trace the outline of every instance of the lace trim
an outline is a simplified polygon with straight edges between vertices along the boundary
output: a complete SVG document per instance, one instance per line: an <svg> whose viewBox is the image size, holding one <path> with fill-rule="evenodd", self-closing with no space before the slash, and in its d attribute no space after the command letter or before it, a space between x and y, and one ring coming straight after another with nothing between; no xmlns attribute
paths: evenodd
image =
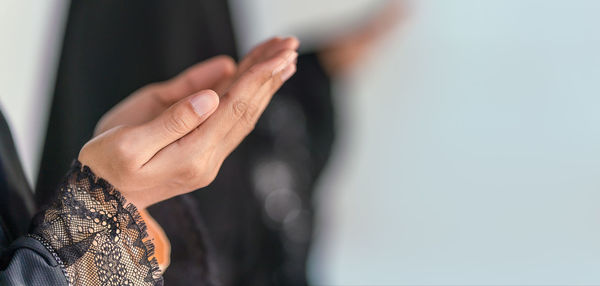
<svg viewBox="0 0 600 286"><path fill-rule="evenodd" d="M71 285L101 286L106 285L162 285L163 281L157 261L154 257L154 245L148 235L146 225L136 207L130 203L107 181L96 176L87 166L83 166L79 161L75 161L65 180L59 187L58 198L51 206L36 216L34 220L32 237L38 236L39 240L56 255L66 274L67 280Z"/></svg>

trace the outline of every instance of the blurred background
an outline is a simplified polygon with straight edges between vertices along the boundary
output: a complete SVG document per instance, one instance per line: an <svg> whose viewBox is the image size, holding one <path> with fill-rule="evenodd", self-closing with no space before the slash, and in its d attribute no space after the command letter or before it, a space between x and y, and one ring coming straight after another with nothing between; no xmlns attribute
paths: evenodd
<svg viewBox="0 0 600 286"><path fill-rule="evenodd" d="M334 80L337 133L332 159L320 180L314 200L317 211L316 233L310 256L308 276L314 285L600 285L600 128L600 17L600 0L421 0L409 2L406 18L355 70ZM4 1L0 2L0 102L11 126L29 181L34 184L39 165L65 23L69 1ZM231 0L231 7L240 51L246 51L255 44L273 35L299 34L307 46L371 14L380 1L366 0Z"/></svg>

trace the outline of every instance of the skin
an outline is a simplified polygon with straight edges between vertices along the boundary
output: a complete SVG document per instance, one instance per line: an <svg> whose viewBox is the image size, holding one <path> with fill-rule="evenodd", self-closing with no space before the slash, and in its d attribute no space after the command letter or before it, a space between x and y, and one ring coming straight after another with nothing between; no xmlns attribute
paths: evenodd
<svg viewBox="0 0 600 286"><path fill-rule="evenodd" d="M107 113L98 123L94 137L80 151L79 160L90 168L99 176L107 180L138 208L145 208L160 201L204 187L212 182L224 160L253 129L258 119L274 94L296 71L298 41L294 38L274 38L256 47L237 66L229 57L219 56L193 66L171 80L146 86L135 92Z"/></svg>

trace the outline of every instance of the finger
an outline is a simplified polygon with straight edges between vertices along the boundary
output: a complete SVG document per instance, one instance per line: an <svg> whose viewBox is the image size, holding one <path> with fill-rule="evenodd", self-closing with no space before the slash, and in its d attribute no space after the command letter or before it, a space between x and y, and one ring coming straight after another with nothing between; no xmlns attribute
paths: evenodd
<svg viewBox="0 0 600 286"><path fill-rule="evenodd" d="M218 85L215 89L219 95L225 94L234 82L252 66L258 63L266 60L272 57L279 52L286 49L296 50L299 46L299 42L297 38L293 37L289 37L284 39L276 37L258 46L251 51L240 63L235 76L229 78Z"/></svg>
<svg viewBox="0 0 600 286"><path fill-rule="evenodd" d="M287 80L288 80L296 73L297 69L297 64L298 63L294 62L289 65L281 72L276 76L275 76L271 82L272 83L262 88L266 89L267 96L262 97L262 99L259 103L259 112L262 114L271 100L275 94Z"/></svg>
<svg viewBox="0 0 600 286"><path fill-rule="evenodd" d="M246 72L249 68L257 63L264 61L272 57L281 51L287 49L296 50L299 46L299 42L297 38L293 37L289 37L284 39L278 38L271 40L254 50L240 63L237 75L240 75Z"/></svg>
<svg viewBox="0 0 600 286"><path fill-rule="evenodd" d="M254 125L267 107L273 96L276 92L283 84L285 82L294 75L297 69L296 62L293 62L287 66L284 70L275 75L270 82L264 85L259 92L265 95L261 96L258 96L259 101L257 105L257 113L252 120L251 124ZM222 141L224 143L220 145L220 156L224 158L230 154L244 139L253 129L245 125L247 124L238 124L232 128Z"/></svg>
<svg viewBox="0 0 600 286"><path fill-rule="evenodd" d="M219 104L219 99L217 94L211 90L205 90L181 100L172 106L150 122L134 128L134 132L136 139L135 147L140 148L140 153L145 154L144 158L146 162L162 149L183 137L194 130L208 118L216 109Z"/></svg>
<svg viewBox="0 0 600 286"><path fill-rule="evenodd" d="M236 70L236 65L232 58L225 56L218 56L195 65L189 68L174 78L162 84L160 90L157 94L162 102L168 106L173 103L200 90L213 88L226 79L233 76Z"/></svg>
<svg viewBox="0 0 600 286"><path fill-rule="evenodd" d="M244 56L242 60L239 64L239 67L243 67L244 70L247 69L249 64L251 64L256 61L263 52L270 47L274 46L275 45L283 40L281 37L274 37L262 43L250 50L250 52Z"/></svg>
<svg viewBox="0 0 600 286"><path fill-rule="evenodd" d="M263 93L267 96L259 96L259 101L257 105L259 113L262 114L271 100L275 93L280 89L282 85L296 73L297 69L297 58L285 68L281 71L276 73L270 81L262 87L259 93Z"/></svg>

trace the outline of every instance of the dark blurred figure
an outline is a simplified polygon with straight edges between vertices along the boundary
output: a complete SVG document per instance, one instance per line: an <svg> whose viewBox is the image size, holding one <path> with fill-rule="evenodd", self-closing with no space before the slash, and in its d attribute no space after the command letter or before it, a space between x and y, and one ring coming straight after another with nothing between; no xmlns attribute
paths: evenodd
<svg viewBox="0 0 600 286"><path fill-rule="evenodd" d="M214 183L206 189L178 197L151 207L149 211L164 229L171 242L171 264L164 275L167 285L306 285L306 261L312 235L314 212L311 202L315 184L328 160L334 140L334 112L330 82L331 75L341 74L367 53L368 48L394 17L387 12L382 18L323 46L319 52L303 54L298 60L298 72L275 97L254 131L226 161ZM133 91L149 83L169 79L192 64L220 54L238 58L228 4L225 0L129 1L75 1L71 3L54 94L48 131L37 185L36 198L39 204L46 203L81 146L92 136L95 124L104 113Z"/></svg>

